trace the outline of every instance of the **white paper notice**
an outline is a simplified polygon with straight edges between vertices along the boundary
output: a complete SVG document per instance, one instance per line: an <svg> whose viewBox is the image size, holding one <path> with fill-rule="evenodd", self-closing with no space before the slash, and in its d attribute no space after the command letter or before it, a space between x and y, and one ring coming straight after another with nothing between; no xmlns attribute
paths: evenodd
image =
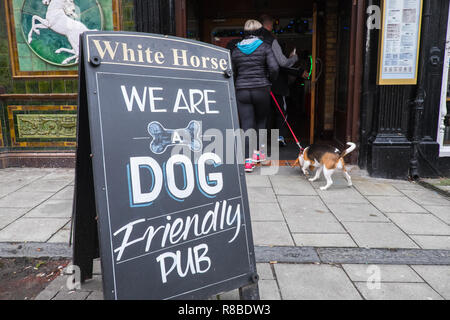
<svg viewBox="0 0 450 320"><path fill-rule="evenodd" d="M383 44L381 74L381 80L394 80L415 79L417 66L417 56L419 41L419 35L421 4L421 0L385 0L385 16L383 30L384 43Z"/></svg>

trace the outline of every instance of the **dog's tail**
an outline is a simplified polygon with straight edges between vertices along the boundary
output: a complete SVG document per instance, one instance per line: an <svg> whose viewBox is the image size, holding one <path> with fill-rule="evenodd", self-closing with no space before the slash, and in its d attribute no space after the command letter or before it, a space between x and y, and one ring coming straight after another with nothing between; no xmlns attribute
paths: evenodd
<svg viewBox="0 0 450 320"><path fill-rule="evenodd" d="M352 142L347 142L347 145L351 146L340 154L342 155L339 157L342 158L344 157L356 149L356 144Z"/></svg>

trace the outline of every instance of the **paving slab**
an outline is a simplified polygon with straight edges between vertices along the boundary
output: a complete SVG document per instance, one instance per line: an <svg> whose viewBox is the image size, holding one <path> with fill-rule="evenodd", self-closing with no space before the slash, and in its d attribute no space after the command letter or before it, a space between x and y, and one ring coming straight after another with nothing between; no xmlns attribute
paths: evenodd
<svg viewBox="0 0 450 320"><path fill-rule="evenodd" d="M57 293L58 294L51 299L53 300L86 300L90 293L91 292L77 291L61 291Z"/></svg>
<svg viewBox="0 0 450 320"><path fill-rule="evenodd" d="M66 287L67 277L63 275L60 275L55 279L42 291L35 297L35 300L51 300L59 291L63 291Z"/></svg>
<svg viewBox="0 0 450 320"><path fill-rule="evenodd" d="M277 202L271 203L256 203L251 201L249 202L250 208L250 212L252 221L284 221L284 217L279 206Z"/></svg>
<svg viewBox="0 0 450 320"><path fill-rule="evenodd" d="M406 265L383 265L361 264L344 264L342 266L349 277L352 281L361 282L365 282L373 280L371 277L375 274L374 270L378 270L377 271L380 277L380 282L417 282L419 283L424 282L412 268Z"/></svg>
<svg viewBox="0 0 450 320"><path fill-rule="evenodd" d="M339 173L338 174L334 174L332 178L333 182L333 183L329 190L347 190L352 188L348 186L348 183L346 179ZM323 175L323 173L320 178L316 181L312 182L310 182L311 184L316 190L321 188L322 187L326 186L327 183ZM304 179L309 179L310 177L314 177L314 172L313 174L306 178Z"/></svg>
<svg viewBox="0 0 450 320"><path fill-rule="evenodd" d="M275 280L271 267L272 266L268 263L258 263L256 264L257 270L257 272L261 280Z"/></svg>
<svg viewBox="0 0 450 320"><path fill-rule="evenodd" d="M19 208L0 208L0 230L7 226L9 224L13 222L17 219L24 215L27 211L29 209Z"/></svg>
<svg viewBox="0 0 450 320"><path fill-rule="evenodd" d="M428 285L424 283L380 283L380 289L369 289L366 283L355 283L358 289L364 297L365 299L370 300L443 300L443 298L437 293Z"/></svg>
<svg viewBox="0 0 450 320"><path fill-rule="evenodd" d="M337 219L333 216L325 205L318 196L278 196L279 203L284 216L288 224L290 231L296 233L346 233Z"/></svg>
<svg viewBox="0 0 450 320"><path fill-rule="evenodd" d="M51 192L31 192L17 191L6 196L0 199L0 208L32 208L38 205L51 197L54 194Z"/></svg>
<svg viewBox="0 0 450 320"><path fill-rule="evenodd" d="M56 194L49 199L53 200L73 200L74 192L74 187L69 185L68 185L60 191L56 193L54 193Z"/></svg>
<svg viewBox="0 0 450 320"><path fill-rule="evenodd" d="M11 185L20 186L22 187L40 178L41 178L47 174L46 172L40 172L36 171L32 172L25 170L19 169L21 170L9 171L2 171L2 176L1 174L0 178L3 183L3 185Z"/></svg>
<svg viewBox="0 0 450 320"><path fill-rule="evenodd" d="M336 216L339 221L344 222L389 222L386 216L370 203L362 204L333 203L327 205L331 212Z"/></svg>
<svg viewBox="0 0 450 320"><path fill-rule="evenodd" d="M428 284L442 296L446 299L450 299L450 266L411 266Z"/></svg>
<svg viewBox="0 0 450 320"><path fill-rule="evenodd" d="M415 202L421 205L443 205L450 206L450 202L447 198L442 196L436 192L424 188L420 190L403 190L402 192Z"/></svg>
<svg viewBox="0 0 450 320"><path fill-rule="evenodd" d="M61 229L50 238L47 242L50 243L56 243L61 244L59 243L64 243L68 244L70 240L71 223L69 222Z"/></svg>
<svg viewBox="0 0 450 320"><path fill-rule="evenodd" d="M240 300L239 290L237 289L236 289L229 292L221 293L223 294L218 295L217 299L220 300L229 301Z"/></svg>
<svg viewBox="0 0 450 320"><path fill-rule="evenodd" d="M392 213L387 214L391 220L405 232L408 234L427 235L450 235L450 226L441 221L431 214L412 214Z"/></svg>
<svg viewBox="0 0 450 320"><path fill-rule="evenodd" d="M375 182L371 180L367 179L368 180L354 180L354 187L362 194L366 196L400 196L403 194L389 183L385 183Z"/></svg>
<svg viewBox="0 0 450 320"><path fill-rule="evenodd" d="M400 191L409 190L424 190L424 189L421 185L411 181L392 180L390 183L393 186Z"/></svg>
<svg viewBox="0 0 450 320"><path fill-rule="evenodd" d="M53 200L51 199L44 202L27 213L24 217L30 217L39 218L37 217L46 218L70 218L72 214L72 210L73 200Z"/></svg>
<svg viewBox="0 0 450 320"><path fill-rule="evenodd" d="M259 291L261 300L281 300L281 298L278 287L277 282L274 280L260 280L258 283Z"/></svg>
<svg viewBox="0 0 450 320"><path fill-rule="evenodd" d="M270 176L258 175L248 175L247 173L246 178L247 187L266 187L270 188L272 187L271 184L269 177Z"/></svg>
<svg viewBox="0 0 450 320"><path fill-rule="evenodd" d="M345 203L360 204L366 204L369 202L353 187L347 188L343 188L339 189L330 187L330 189L324 191L320 190L317 191L322 200L327 204Z"/></svg>
<svg viewBox="0 0 450 320"><path fill-rule="evenodd" d="M65 169L55 168L48 174L42 177L42 179L47 180L65 180L70 182L74 180L75 176L75 170L73 169Z"/></svg>
<svg viewBox="0 0 450 320"><path fill-rule="evenodd" d="M282 299L287 300L358 300L362 298L342 269L331 265L306 265L284 264L275 264L274 266L281 292Z"/></svg>
<svg viewBox="0 0 450 320"><path fill-rule="evenodd" d="M368 196L367 199L373 204L381 211L385 213L389 212L402 213L427 213L427 211L422 207L407 197L405 196L394 196L396 197L388 196Z"/></svg>
<svg viewBox="0 0 450 320"><path fill-rule="evenodd" d="M276 197L274 192L272 188L256 187L248 187L247 189L248 193L249 201L257 203L276 202Z"/></svg>
<svg viewBox="0 0 450 320"><path fill-rule="evenodd" d="M294 214L306 212L321 214L330 212L326 205L322 201L319 196L278 196L278 201L283 214Z"/></svg>
<svg viewBox="0 0 450 320"><path fill-rule="evenodd" d="M28 241L37 242L45 242L48 240L69 221L69 219L63 218L48 218L44 219L40 218L22 218L9 225L0 231L0 242L24 242Z"/></svg>
<svg viewBox="0 0 450 320"><path fill-rule="evenodd" d="M412 235L410 236L421 248L426 249L433 249L450 250L450 236L432 236Z"/></svg>
<svg viewBox="0 0 450 320"><path fill-rule="evenodd" d="M346 229L360 247L373 248L419 248L402 230L392 223L364 222L343 222Z"/></svg>
<svg viewBox="0 0 450 320"><path fill-rule="evenodd" d="M26 182L21 182L15 183L4 181L1 180L1 177L0 180L3 183L1 184L0 185L0 198L1 198L18 190L24 186L25 184L26 186Z"/></svg>
<svg viewBox="0 0 450 320"><path fill-rule="evenodd" d="M85 299L88 300L104 300L103 292L99 292L95 291L96 292L91 292L87 298Z"/></svg>
<svg viewBox="0 0 450 320"><path fill-rule="evenodd" d="M296 246L317 247L342 247L346 248L351 247L357 247L356 243L352 239L348 234L300 234L294 233L293 236Z"/></svg>
<svg viewBox="0 0 450 320"><path fill-rule="evenodd" d="M440 219L444 221L445 223L450 224L450 206L441 206L431 205L433 206L428 205L424 205L424 208Z"/></svg>
<svg viewBox="0 0 450 320"><path fill-rule="evenodd" d="M301 177L280 176L276 175L277 176L271 176L270 178L274 191L278 195L317 195L316 191L308 181Z"/></svg>
<svg viewBox="0 0 450 320"><path fill-rule="evenodd" d="M264 246L272 245L277 246L295 246L293 241L290 233L285 222L264 222L256 221L252 223L252 227L254 244Z"/></svg>
<svg viewBox="0 0 450 320"><path fill-rule="evenodd" d="M69 184L70 180L53 180L37 179L24 187L20 190L23 192L37 191L42 192L55 192L59 191L63 188Z"/></svg>
<svg viewBox="0 0 450 320"><path fill-rule="evenodd" d="M285 218L289 228L292 233L335 233L333 234L341 233L345 234L347 232L345 230L339 222L331 213L327 212L321 213L306 211L302 212L296 213L284 213Z"/></svg>

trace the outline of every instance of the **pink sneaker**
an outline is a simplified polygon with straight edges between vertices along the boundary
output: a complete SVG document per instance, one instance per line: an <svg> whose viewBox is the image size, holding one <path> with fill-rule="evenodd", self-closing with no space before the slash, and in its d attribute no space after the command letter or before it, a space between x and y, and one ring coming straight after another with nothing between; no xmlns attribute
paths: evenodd
<svg viewBox="0 0 450 320"><path fill-rule="evenodd" d="M253 162L251 159L247 159L245 162L245 172L253 172L254 167Z"/></svg>
<svg viewBox="0 0 450 320"><path fill-rule="evenodd" d="M259 159L262 166L269 166L271 165L271 161L267 159L267 157L265 153L266 152L260 152Z"/></svg>
<svg viewBox="0 0 450 320"><path fill-rule="evenodd" d="M267 158L265 152L260 152L259 155L259 162L263 162L267 161Z"/></svg>
<svg viewBox="0 0 450 320"><path fill-rule="evenodd" d="M253 163L255 163L255 164L260 162L260 155L259 151L254 151L252 158Z"/></svg>

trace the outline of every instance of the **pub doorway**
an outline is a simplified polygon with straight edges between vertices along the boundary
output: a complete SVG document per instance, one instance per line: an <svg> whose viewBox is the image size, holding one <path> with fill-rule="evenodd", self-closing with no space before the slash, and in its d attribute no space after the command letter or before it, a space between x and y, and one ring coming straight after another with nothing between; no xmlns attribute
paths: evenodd
<svg viewBox="0 0 450 320"><path fill-rule="evenodd" d="M358 112L358 107L354 107L353 91L348 89L352 83L355 69L352 60L351 50L355 50L356 46L350 43L355 40L352 36L352 25L354 17L357 13L352 0L311 1L265 0L242 1L238 0L185 0L185 37L225 47L231 40L242 38L244 22L249 19L257 19L263 14L269 14L275 19L273 31L285 52L286 57L295 47L300 59L294 67L306 70L309 75L308 79L290 77L290 95L286 98L287 106L288 120L303 146L308 145L313 142L331 144L342 149L348 141L357 139L357 132L350 132L349 128L354 129L352 122L355 116L347 111ZM289 130L285 130L285 136L288 146L280 148L280 159L291 160L297 158L298 150Z"/></svg>

